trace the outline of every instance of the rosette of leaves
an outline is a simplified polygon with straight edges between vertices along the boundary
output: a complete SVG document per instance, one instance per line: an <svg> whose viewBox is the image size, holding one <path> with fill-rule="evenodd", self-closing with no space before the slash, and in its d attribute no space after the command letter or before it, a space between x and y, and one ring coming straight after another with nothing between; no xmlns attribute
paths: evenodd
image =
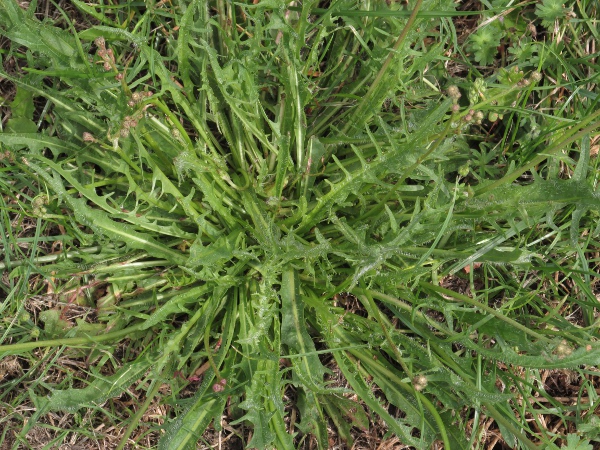
<svg viewBox="0 0 600 450"><path fill-rule="evenodd" d="M565 7L563 0L544 0L541 4L536 5L535 13L542 21L542 25L547 28L553 27L557 20L565 18L572 9Z"/></svg>
<svg viewBox="0 0 600 450"><path fill-rule="evenodd" d="M493 62L497 53L497 48L500 44L502 35L501 31L495 25L491 24L491 25L480 28L477 32L472 35L470 40L469 49L473 54L474 60L483 65L489 65Z"/></svg>

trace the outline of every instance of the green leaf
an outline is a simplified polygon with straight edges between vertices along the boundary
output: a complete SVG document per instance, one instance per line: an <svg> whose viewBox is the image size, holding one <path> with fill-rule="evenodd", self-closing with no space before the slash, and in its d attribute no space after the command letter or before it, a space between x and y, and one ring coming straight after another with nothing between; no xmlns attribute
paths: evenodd
<svg viewBox="0 0 600 450"><path fill-rule="evenodd" d="M512 348L505 345L500 345L493 349L488 349L475 345L469 338L459 339L462 344L471 349L480 353L486 357L509 364L517 365L524 368L547 369L558 369L573 368L583 365L600 365L600 345L589 345L586 347L580 347L567 356L561 357L557 355L553 355L549 352L539 352L535 354L525 354L515 352Z"/></svg>
<svg viewBox="0 0 600 450"><path fill-rule="evenodd" d="M508 430L506 428L503 424L499 422L498 425L501 434L503 439L506 443L506 444L512 448L515 448L517 445L517 441L516 436Z"/></svg>
<svg viewBox="0 0 600 450"><path fill-rule="evenodd" d="M421 434L420 439L420 447L429 448L438 434L434 420L429 413L425 411L424 406L417 402L415 397L407 392L411 389L398 380L398 376L390 377L383 375L377 375L373 367L374 379L375 383L379 386L389 401L406 413L405 422L420 430Z"/></svg>
<svg viewBox="0 0 600 450"><path fill-rule="evenodd" d="M317 392L322 391L325 369L319 359L313 342L307 330L304 315L304 305L299 290L300 285L296 269L289 267L283 271L281 288L282 314L282 326L281 330L282 342L287 345L291 352L302 355L291 359L295 369L295 373L304 388Z"/></svg>
<svg viewBox="0 0 600 450"><path fill-rule="evenodd" d="M32 121L34 110L33 93L19 86L15 97L10 105L11 109L11 117L7 122L6 127L6 131L14 133L35 133L37 130L37 125Z"/></svg>
<svg viewBox="0 0 600 450"><path fill-rule="evenodd" d="M588 438L593 440L598 441L600 434L600 418L596 415L592 415L589 419L589 423L580 423L577 427L577 431L582 434Z"/></svg>
<svg viewBox="0 0 600 450"><path fill-rule="evenodd" d="M37 125L30 119L23 117L11 117L7 122L6 127L6 131L16 133L35 133L37 130Z"/></svg>
<svg viewBox="0 0 600 450"><path fill-rule="evenodd" d="M204 383L194 397L191 406L187 409L166 427L166 432L159 442L158 450L191 450L197 448L197 443L208 426L213 420L220 419L227 401L227 396L223 395L215 398L210 398L207 394L207 388L210 383ZM207 380L214 380L212 372L208 372L204 375Z"/></svg>
<svg viewBox="0 0 600 450"><path fill-rule="evenodd" d="M125 243L128 247L147 250L151 254L162 257L171 261L176 264L184 264L186 258L180 253L165 246L147 234L136 231L134 227L128 224L114 221L109 218L101 211L88 207L85 200L80 198L74 198L67 193L62 181L58 175L51 176L48 172L32 162L28 162L29 166L41 176L52 188L58 195L70 205L78 222L87 226L96 234L107 236L111 238ZM42 157L36 156L40 159L46 159ZM0 135L0 142L2 139L2 135Z"/></svg>
<svg viewBox="0 0 600 450"><path fill-rule="evenodd" d="M364 410L363 406L357 402L338 395L332 394L319 396L320 399L323 403L327 413L334 423L341 437L346 443L348 447L352 447L354 440L350 432L351 427L355 427L363 431L368 430L370 422L368 417Z"/></svg>
<svg viewBox="0 0 600 450"><path fill-rule="evenodd" d="M141 325L141 329L148 329L163 321L172 314L185 313L190 313L186 307L187 303L198 303L199 299L203 295L208 291L208 286L204 285L202 286L193 288L179 294L170 299L163 305L159 308Z"/></svg>
<svg viewBox="0 0 600 450"><path fill-rule="evenodd" d="M202 383L188 407L164 428L166 432L159 442L158 450L180 450L197 448L197 443L208 426L214 421L215 429L219 427L224 408L229 398L227 392L219 393L214 393L212 387L215 377L214 371L210 368L204 375ZM215 365L220 367L224 364L221 375L226 376L223 371L229 372L231 367L234 363L235 355L227 351L231 343L236 330L237 308L235 304L226 306L227 312L222 337L222 345L214 360ZM216 301L215 306L206 309L199 320L186 336L186 342L183 346L178 348L178 366L181 367L186 364L191 352L197 345L199 336L203 335L206 328L212 321L212 315L216 312ZM236 377L231 377L228 381L233 382Z"/></svg>
<svg viewBox="0 0 600 450"><path fill-rule="evenodd" d="M141 45L146 43L146 39L142 37L133 34L129 31L117 28L105 26L101 26L97 25L83 30L78 34L80 39L85 40L93 40L99 37L103 37L108 41L128 41L137 45Z"/></svg>
<svg viewBox="0 0 600 450"><path fill-rule="evenodd" d="M194 242L190 248L190 256L186 265L194 270L199 266L214 267L232 259L234 255L235 243L242 230L236 229L227 236L221 236L214 242L206 246L203 245L199 236Z"/></svg>
<svg viewBox="0 0 600 450"><path fill-rule="evenodd" d="M492 24L478 29L476 33L472 34L470 38L471 42L470 49L474 54L474 60L483 65L488 65L493 62L498 51L497 48L500 44L501 34L499 30Z"/></svg>
<svg viewBox="0 0 600 450"><path fill-rule="evenodd" d="M340 369L349 383L361 399L370 409L381 417L395 434L399 437L404 444L413 446L419 449L425 449L417 439L411 436L411 429L392 417L374 395L370 387L365 382L356 372L356 367L348 357L341 352L338 351L333 353Z"/></svg>
<svg viewBox="0 0 600 450"><path fill-rule="evenodd" d="M2 21L3 34L13 42L24 46L42 55L48 55L56 63L67 67L76 65L76 43L74 38L69 32L58 27L51 26L48 24L43 24L38 20L30 16L12 0L3 0L0 4L2 9L7 13L8 17Z"/></svg>
<svg viewBox="0 0 600 450"><path fill-rule="evenodd" d="M571 9L564 7L564 0L543 0L541 4L540 3L536 4L535 13L538 17L542 19L542 25L549 29L554 27L555 21L566 17L567 13L571 11Z"/></svg>
<svg viewBox="0 0 600 450"><path fill-rule="evenodd" d="M70 143L56 138L47 136L43 133L0 133L0 142L10 146L26 147L35 152L49 147L55 154L62 152L70 152L74 150L74 146Z"/></svg>
<svg viewBox="0 0 600 450"><path fill-rule="evenodd" d="M49 310L41 311L39 315L40 319L44 324L44 330L49 336L54 337L64 336L66 331L72 328L72 324L66 320L61 317L61 312L55 309L51 309Z"/></svg>
<svg viewBox="0 0 600 450"><path fill-rule="evenodd" d="M266 449L271 447L275 441L276 435L270 428L269 423L276 413L276 411L268 411L265 406L261 392L265 389L277 389L277 386L266 386L259 381L259 377L255 376L249 388L246 389L246 399L238 405L247 412L243 417L233 422L232 425L239 423L245 419L253 424L253 433L252 438L248 444L247 448Z"/></svg>
<svg viewBox="0 0 600 450"><path fill-rule="evenodd" d="M301 421L297 425L300 430L306 435L311 434L316 438L318 449L327 449L329 445L328 440L328 433L325 419L321 403L323 403L323 407L327 410L330 417L335 421L334 417L327 408L327 402L321 395L317 398L316 394L310 391L303 390L299 390L297 398L297 406L300 412ZM345 439L343 432L347 430L345 428L340 431L340 436Z"/></svg>
<svg viewBox="0 0 600 450"><path fill-rule="evenodd" d="M577 434L568 434L566 437L567 445L562 445L560 449L569 450L593 450L594 446L590 444L590 440L580 438Z"/></svg>
<svg viewBox="0 0 600 450"><path fill-rule="evenodd" d="M154 362L148 358L132 363L126 364L113 375L108 377L102 377L100 376L88 386L82 389L75 389L55 390L50 396L50 409L56 411L63 411L75 413L79 408L101 406L107 399L120 396L133 383L143 377L147 370L151 367Z"/></svg>

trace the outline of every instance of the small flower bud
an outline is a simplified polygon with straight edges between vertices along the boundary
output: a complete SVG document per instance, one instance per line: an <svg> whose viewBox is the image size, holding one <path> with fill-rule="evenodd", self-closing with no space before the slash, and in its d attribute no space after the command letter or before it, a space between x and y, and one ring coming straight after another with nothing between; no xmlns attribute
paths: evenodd
<svg viewBox="0 0 600 450"><path fill-rule="evenodd" d="M452 112L455 113L459 112L460 110L460 106L457 104L453 104L451 108Z"/></svg>
<svg viewBox="0 0 600 450"><path fill-rule="evenodd" d="M464 118L465 121L467 122L471 122L473 118L471 114L467 114Z"/></svg>
<svg viewBox="0 0 600 450"><path fill-rule="evenodd" d="M124 77L123 73L118 73L115 77L116 80L119 81L123 80L124 78Z"/></svg>
<svg viewBox="0 0 600 450"><path fill-rule="evenodd" d="M222 392L224 389L224 385L223 385L220 383L214 383L212 387L214 393Z"/></svg>
<svg viewBox="0 0 600 450"><path fill-rule="evenodd" d="M535 71L531 73L531 76L530 76L533 81L537 82L541 81L542 77L542 75L540 72L536 71Z"/></svg>
<svg viewBox="0 0 600 450"><path fill-rule="evenodd" d="M146 97L150 97L154 94L153 93L152 91L146 91Z"/></svg>
<svg viewBox="0 0 600 450"><path fill-rule="evenodd" d="M129 107L133 107L135 106L135 102L133 100L129 100L127 103L127 104Z"/></svg>
<svg viewBox="0 0 600 450"><path fill-rule="evenodd" d="M555 349L555 353L559 359L562 359L572 354L573 350L572 349L568 344L567 341L563 340Z"/></svg>
<svg viewBox="0 0 600 450"><path fill-rule="evenodd" d="M481 121L484 117L484 116L483 112L479 111L478 111L476 112L475 112L474 116L477 121Z"/></svg>
<svg viewBox="0 0 600 450"><path fill-rule="evenodd" d="M123 137L124 138L129 136L129 129L124 127L124 128L121 129L119 133L121 137Z"/></svg>
<svg viewBox="0 0 600 450"><path fill-rule="evenodd" d="M101 49L105 49L105 39L101 36L97 38L96 37L95 41L94 41L98 48L99 47Z"/></svg>
<svg viewBox="0 0 600 450"><path fill-rule="evenodd" d="M84 142L97 142L97 141L92 134L88 132L84 132L82 136Z"/></svg>
<svg viewBox="0 0 600 450"><path fill-rule="evenodd" d="M448 96L455 100L456 102L459 98L460 100L461 95L460 91L458 87L454 85L452 85L448 87L447 92Z"/></svg>
<svg viewBox="0 0 600 450"><path fill-rule="evenodd" d="M468 161L467 163L459 167L458 172L460 176L465 177L469 174L470 170L470 166Z"/></svg>
<svg viewBox="0 0 600 450"><path fill-rule="evenodd" d="M48 203L48 198L44 195L40 195L36 197L35 197L32 202L32 211L35 216L40 217L44 217L47 212L47 208L45 207Z"/></svg>
<svg viewBox="0 0 600 450"><path fill-rule="evenodd" d="M106 62L105 62L103 66L106 71L110 71L111 69L111 67L110 63Z"/></svg>
<svg viewBox="0 0 600 450"><path fill-rule="evenodd" d="M412 383L415 390L418 391L422 391L427 385L428 381L426 376L421 374L416 376L412 379Z"/></svg>
<svg viewBox="0 0 600 450"><path fill-rule="evenodd" d="M531 34L534 39L538 38L537 37L537 31L536 26L532 23L530 22L527 27L527 29Z"/></svg>

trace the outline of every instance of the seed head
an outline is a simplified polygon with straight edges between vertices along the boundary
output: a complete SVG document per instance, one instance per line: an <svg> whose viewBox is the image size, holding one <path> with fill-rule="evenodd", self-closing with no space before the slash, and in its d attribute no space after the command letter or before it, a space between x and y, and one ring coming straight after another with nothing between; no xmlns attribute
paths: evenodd
<svg viewBox="0 0 600 450"><path fill-rule="evenodd" d="M540 73L541 72L536 71L532 72L530 77L533 81L537 82L541 81L542 77L542 74Z"/></svg>
<svg viewBox="0 0 600 450"><path fill-rule="evenodd" d="M97 142L97 141L92 134L88 132L84 132L82 136L84 142Z"/></svg>
<svg viewBox="0 0 600 450"><path fill-rule="evenodd" d="M212 388L215 393L220 392L221 392L224 390L227 383L227 380L223 378L224 379L218 380L220 381L214 384L213 384Z"/></svg>
<svg viewBox="0 0 600 450"><path fill-rule="evenodd" d="M459 167L458 172L460 176L465 177L469 174L470 170L470 166L468 162L467 163Z"/></svg>
<svg viewBox="0 0 600 450"><path fill-rule="evenodd" d="M447 92L448 96L452 98L454 101L458 101L461 97L461 95L460 91L458 87L454 85L452 85L448 87Z"/></svg>
<svg viewBox="0 0 600 450"><path fill-rule="evenodd" d="M412 382L413 386L416 391L421 391L427 386L428 382L426 375L421 374L416 376L412 379Z"/></svg>
<svg viewBox="0 0 600 450"><path fill-rule="evenodd" d="M44 217L47 211L47 208L45 207L48 203L48 199L45 195L41 195L36 197L35 197L32 202L32 211L34 215L40 217Z"/></svg>
<svg viewBox="0 0 600 450"><path fill-rule="evenodd" d="M96 37L95 41L94 41L98 48L102 49L103 51L105 48L105 39L101 36L97 38Z"/></svg>
<svg viewBox="0 0 600 450"><path fill-rule="evenodd" d="M572 348L568 345L567 341L563 340L555 349L555 353L559 359L562 359L568 356L573 352Z"/></svg>
<svg viewBox="0 0 600 450"><path fill-rule="evenodd" d="M537 31L536 26L532 23L530 22L527 27L527 29L531 34L534 39L538 38L537 37Z"/></svg>

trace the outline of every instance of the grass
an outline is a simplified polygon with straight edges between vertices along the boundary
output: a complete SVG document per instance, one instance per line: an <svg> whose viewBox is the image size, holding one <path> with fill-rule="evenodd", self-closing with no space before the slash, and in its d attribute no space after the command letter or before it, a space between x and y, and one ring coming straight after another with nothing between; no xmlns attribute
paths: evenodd
<svg viewBox="0 0 600 450"><path fill-rule="evenodd" d="M596 2L544 0L536 4L495 1L458 5L448 0L415 0L409 4L344 0L289 3L273 0L250 3L211 2L31 3L26 9L12 0L0 0L2 118L0 175L2 270L0 317L0 449L61 447L189 449L218 444L227 448L460 448L589 449L598 444L598 224L598 30Z"/></svg>

